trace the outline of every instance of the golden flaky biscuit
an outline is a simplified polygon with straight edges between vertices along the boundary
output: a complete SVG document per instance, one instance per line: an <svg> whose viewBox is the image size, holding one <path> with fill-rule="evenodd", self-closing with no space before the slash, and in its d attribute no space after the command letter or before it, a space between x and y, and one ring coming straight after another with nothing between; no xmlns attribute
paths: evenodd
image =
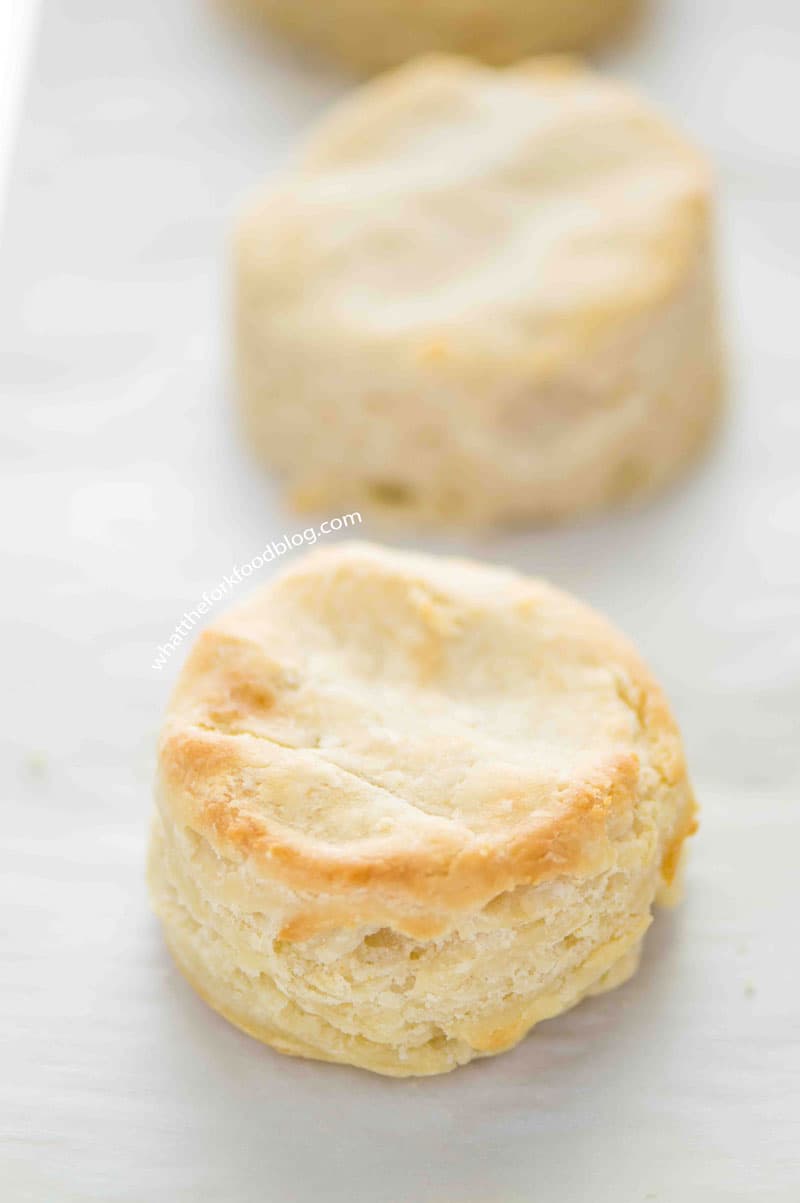
<svg viewBox="0 0 800 1203"><path fill-rule="evenodd" d="M557 520L656 488L673 477L703 443L717 410L721 377L710 238L709 174L702 158L626 88L563 60L544 60L501 72L452 59L433 59L366 86L324 120L296 164L241 221L236 248L236 333L240 399L250 441L285 480L299 509L357 508L402 520L475 524Z"/></svg>
<svg viewBox="0 0 800 1203"><path fill-rule="evenodd" d="M536 1023L631 975L657 893L672 886L682 841L694 829L694 805L678 732L661 691L628 643L595 612L545 583L474 563L400 553L369 545L348 544L312 553L201 635L183 671L163 728L150 868L151 891L175 959L202 996L233 1023L284 1052L341 1062L396 1076L437 1073L513 1046Z"/></svg>
<svg viewBox="0 0 800 1203"><path fill-rule="evenodd" d="M535 53L587 49L620 29L638 6L638 0L222 0L226 5L246 15L265 18L276 28L314 50L331 56L363 73L392 67L423 52L458 52L498 64L509 63Z"/></svg>

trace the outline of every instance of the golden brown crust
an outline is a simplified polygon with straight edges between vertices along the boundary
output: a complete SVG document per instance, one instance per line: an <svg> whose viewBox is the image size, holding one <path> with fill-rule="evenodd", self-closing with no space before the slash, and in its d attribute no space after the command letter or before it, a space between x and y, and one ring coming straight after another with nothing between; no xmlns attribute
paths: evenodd
<svg viewBox="0 0 800 1203"><path fill-rule="evenodd" d="M606 776L564 794L563 809L503 840L430 841L423 847L402 848L394 841L373 841L354 855L314 843L242 811L236 803L216 799L212 786L209 799L184 817L223 857L246 858L274 879L298 891L326 896L323 912L313 903L281 929L282 939L300 939L347 922L390 922L410 935L431 937L445 926L434 918L437 911L469 910L503 891L569 874L589 875L607 862L611 844L606 831L612 814L628 814L635 803L638 764L634 756L610 766ZM207 745L191 738L182 744L179 739L163 745L161 760L165 783L170 782L171 763L192 761L192 772L206 773L210 761ZM235 755L223 756L215 764L234 773L240 762ZM419 916L401 909L408 904L425 909ZM347 898L342 906L335 905L338 896Z"/></svg>
<svg viewBox="0 0 800 1203"><path fill-rule="evenodd" d="M203 634L184 668L167 717L159 754L159 806L169 824L197 833L221 859L293 891L302 900L285 919L280 938L301 940L343 924L388 924L410 935L428 938L504 891L565 876L593 876L612 861L618 832L635 821L644 788L659 788L672 810L665 836L664 873L669 877L694 810L678 733L662 693L629 644L593 612L543 583L460 561L437 562L350 543L312 556ZM510 697L530 723L530 765L517 749L520 719L509 717L507 736L493 714ZM476 754L475 766L436 763ZM324 746L330 734L359 746ZM536 715L547 730L537 738Z"/></svg>

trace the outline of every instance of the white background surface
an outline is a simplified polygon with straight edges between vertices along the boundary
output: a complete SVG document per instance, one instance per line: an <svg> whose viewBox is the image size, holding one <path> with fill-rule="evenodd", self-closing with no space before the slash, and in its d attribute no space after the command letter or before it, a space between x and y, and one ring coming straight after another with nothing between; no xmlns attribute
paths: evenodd
<svg viewBox="0 0 800 1203"><path fill-rule="evenodd" d="M0 7L0 223L2 218L7 181L8 167L17 126L17 118L38 6L38 0L6 0Z"/></svg>
<svg viewBox="0 0 800 1203"><path fill-rule="evenodd" d="M731 412L712 455L694 475L647 509L556 532L501 537L460 548L548 576L600 606L635 638L674 700L704 811L682 910L656 919L641 972L629 985L542 1026L515 1052L438 1079L396 1082L341 1068L285 1059L247 1039L207 1010L172 969L148 909L141 876L155 738L162 705L185 648L161 676L151 668L155 650L202 591L299 521L280 510L274 489L240 449L229 415L225 247L230 213L344 83L272 45L248 44L198 0L46 0L24 112L0 259L0 395L2 418L3 823L0 1109L3 1197L11 1203L250 1203L461 1203L798 1200L798 1164L797 867L800 826L800 408L798 404L800 12L793 0L664 0L606 65L639 83L714 155L721 185L720 251L731 353Z"/></svg>

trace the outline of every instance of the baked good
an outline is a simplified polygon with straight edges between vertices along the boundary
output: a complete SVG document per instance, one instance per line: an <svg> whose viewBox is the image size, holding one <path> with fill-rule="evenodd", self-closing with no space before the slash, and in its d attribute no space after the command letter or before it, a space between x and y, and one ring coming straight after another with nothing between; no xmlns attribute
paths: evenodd
<svg viewBox="0 0 800 1203"><path fill-rule="evenodd" d="M425 52L458 52L496 63L509 63L531 54L589 48L617 31L639 6L635 0L505 0L357 0L225 0L242 14L266 19L272 26L314 50L333 57L360 72L383 70Z"/></svg>
<svg viewBox="0 0 800 1203"><path fill-rule="evenodd" d="M283 1052L350 1064L393 1076L434 1074L515 1045L533 1025L633 973L655 896L672 885L683 840L694 828L694 805L678 732L661 691L626 640L589 608L547 584L492 567L348 543L314 551L200 635L180 678L163 727L150 864L152 896L176 961L202 996L233 1023Z"/></svg>
<svg viewBox="0 0 800 1203"><path fill-rule="evenodd" d="M710 243L709 175L702 158L625 87L562 60L545 60L502 71L451 59L432 59L369 84L324 120L293 168L250 210L239 226L236 250L236 335L240 401L248 435L262 456L279 471L300 510L358 510L401 521L477 525L559 519L657 488L674 476L704 441L717 410L721 376Z"/></svg>

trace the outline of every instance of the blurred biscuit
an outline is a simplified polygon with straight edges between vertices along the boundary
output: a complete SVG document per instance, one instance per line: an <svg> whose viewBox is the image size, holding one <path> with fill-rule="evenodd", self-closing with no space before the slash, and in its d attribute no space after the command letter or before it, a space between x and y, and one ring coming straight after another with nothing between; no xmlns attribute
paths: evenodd
<svg viewBox="0 0 800 1203"><path fill-rule="evenodd" d="M235 275L238 390L247 435L262 457L280 473L296 506L303 510L359 509L396 522L476 525L554 521L653 491L672 479L704 444L718 411L722 376L711 243L710 177L703 158L625 87L563 60L542 60L499 72L452 58L419 62L361 89L324 119L297 162L251 209L237 230Z"/></svg>
<svg viewBox="0 0 800 1203"><path fill-rule="evenodd" d="M197 990L230 1021L283 1052L348 1063L395 1076L438 1073L514 1045L534 1025L633 973L657 893L672 888L683 839L694 829L694 805L678 731L661 691L626 640L592 610L546 584L476 563L399 553L366 544L314 551L204 633L191 653L171 702L160 744L158 795L150 858L151 893L174 957Z"/></svg>
<svg viewBox="0 0 800 1203"><path fill-rule="evenodd" d="M247 16L264 18L274 27L303 44L361 72L373 72L394 66L425 52L457 52L498 64L506 64L535 53L581 50L597 44L619 30L638 7L638 0L439 0L235 0L223 0L229 6Z"/></svg>

